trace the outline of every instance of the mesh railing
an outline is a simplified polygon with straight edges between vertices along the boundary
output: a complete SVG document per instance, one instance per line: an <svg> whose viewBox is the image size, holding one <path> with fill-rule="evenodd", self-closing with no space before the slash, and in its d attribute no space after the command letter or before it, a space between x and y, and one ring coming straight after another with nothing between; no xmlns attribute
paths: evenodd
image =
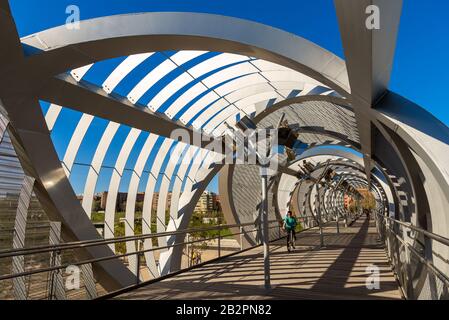
<svg viewBox="0 0 449 320"><path fill-rule="evenodd" d="M449 252L449 239L404 222L379 214L376 219L378 231L381 239L385 244L387 254L396 274L404 295L407 299L416 300L414 299L429 300L449 299L449 279L448 275L449 267L449 262L444 258Z"/></svg>

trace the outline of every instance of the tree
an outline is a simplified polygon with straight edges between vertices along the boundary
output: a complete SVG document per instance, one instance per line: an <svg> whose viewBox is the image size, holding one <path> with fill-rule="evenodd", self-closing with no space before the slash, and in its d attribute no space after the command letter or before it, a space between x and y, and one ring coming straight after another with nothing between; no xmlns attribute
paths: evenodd
<svg viewBox="0 0 449 320"><path fill-rule="evenodd" d="M95 200L93 203L93 211L96 212L100 211L101 209L101 201L99 200Z"/></svg>
<svg viewBox="0 0 449 320"><path fill-rule="evenodd" d="M369 191L367 190L361 190L360 193L361 193L363 198L362 197L361 203L362 209L367 210L374 210L376 207L376 203L374 195Z"/></svg>

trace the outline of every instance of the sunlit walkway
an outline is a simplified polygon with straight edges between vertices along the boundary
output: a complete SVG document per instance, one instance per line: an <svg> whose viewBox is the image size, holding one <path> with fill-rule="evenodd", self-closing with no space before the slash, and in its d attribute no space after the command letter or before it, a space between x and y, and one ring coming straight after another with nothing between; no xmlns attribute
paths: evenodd
<svg viewBox="0 0 449 320"><path fill-rule="evenodd" d="M182 274L163 281L143 287L132 292L121 295L117 299L316 299L401 299L401 294L382 245L377 240L374 221L369 222L362 218L347 228L340 228L340 234L337 234L335 224L325 227L325 248L319 249L319 230L310 230L299 235L295 252L287 253L284 241L279 241L271 246L271 276L273 288L267 292L263 287L263 256L261 247ZM371 265L376 265L380 271L380 289L368 290L366 286L367 277L372 274L366 268Z"/></svg>

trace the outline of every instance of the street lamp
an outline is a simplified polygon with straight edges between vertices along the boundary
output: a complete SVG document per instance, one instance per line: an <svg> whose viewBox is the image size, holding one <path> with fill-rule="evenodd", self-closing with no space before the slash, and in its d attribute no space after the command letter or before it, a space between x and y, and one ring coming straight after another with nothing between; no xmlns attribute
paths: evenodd
<svg viewBox="0 0 449 320"><path fill-rule="evenodd" d="M238 140L238 135L234 134L230 125L226 123L232 140L240 144L243 148L246 157L250 158L249 155L255 155L260 169L261 181L261 198L260 211L259 215L262 227L262 239L264 251L264 285L267 290L271 289L270 266L269 246L268 205L268 179L278 173L277 166L278 165L276 157L280 144L292 148L297 139L293 131L287 127L281 127L285 117L283 113L275 130L260 130L256 131L257 126L248 117L244 117L237 125L238 129L245 133L251 133L243 137L247 143Z"/></svg>

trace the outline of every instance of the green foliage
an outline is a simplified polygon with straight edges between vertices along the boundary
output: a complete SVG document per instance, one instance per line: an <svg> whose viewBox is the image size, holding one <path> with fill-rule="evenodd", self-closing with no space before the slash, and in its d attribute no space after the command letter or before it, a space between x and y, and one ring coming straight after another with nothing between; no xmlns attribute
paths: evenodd
<svg viewBox="0 0 449 320"><path fill-rule="evenodd" d="M195 212L193 215L188 228L191 229L202 229L219 225L220 224L226 224L223 214L220 210L216 212L203 213ZM114 237L121 237L125 236L125 223L122 218L125 218L125 212L117 212L115 216L114 231ZM216 237L220 234L218 230L209 230L207 231L199 231L191 234L191 237L195 240L207 239ZM135 235L141 235L143 228L142 211L140 210L135 212L135 219L133 227ZM105 219L105 213L103 212L93 211L91 215L91 219L93 223L103 223ZM151 233L157 233L157 221L156 212L153 212L152 216L150 230L151 228ZM115 244L116 251L118 254L122 254L126 253L126 242ZM220 233L222 237L231 236L232 234L229 229L222 229ZM165 217L165 222L167 226L171 218L168 210L166 210ZM203 217L214 218L219 222L212 221L208 223L203 222ZM206 249L207 244L205 242L195 246L199 249L202 250ZM158 243L158 238L152 238L153 246L157 247ZM135 210L140 209L138 203Z"/></svg>
<svg viewBox="0 0 449 320"><path fill-rule="evenodd" d="M91 219L93 223L99 223L104 222L105 214L104 212L92 212Z"/></svg>
<svg viewBox="0 0 449 320"><path fill-rule="evenodd" d="M361 201L361 205L362 209L371 210L377 209L376 208L376 202L374 196L371 192L367 191L361 191L363 198Z"/></svg>
<svg viewBox="0 0 449 320"><path fill-rule="evenodd" d="M101 209L101 201L99 200L95 200L93 203L93 211L96 212L100 211Z"/></svg>
<svg viewBox="0 0 449 320"><path fill-rule="evenodd" d="M219 235L223 238L232 236L232 232L227 228L219 230L203 230L190 233L190 241L200 241L190 245L189 254L189 262L194 263L194 257L200 256L203 251L207 250L208 244L209 239L215 238L219 236ZM190 221L188 229L202 229L214 227L220 225L220 224L225 225L226 223L223 213L220 211L216 211L212 212L204 213L198 212L194 212ZM208 218L211 220L208 222L204 222L204 218Z"/></svg>
<svg viewBox="0 0 449 320"><path fill-rule="evenodd" d="M115 237L120 237L125 236L125 228L123 223L115 223L114 234ZM123 254L126 252L126 244L123 242L119 243L116 243L115 245L116 253Z"/></svg>
<svg viewBox="0 0 449 320"><path fill-rule="evenodd" d="M349 204L348 208L351 213L356 213L358 210L359 206L358 201L355 200L353 201Z"/></svg>
<svg viewBox="0 0 449 320"><path fill-rule="evenodd" d="M205 214L198 212L194 212L189 225L189 229L200 229L209 228L214 226L218 226L220 224L226 224L222 211L218 211L211 214ZM223 238L224 237L232 235L231 231L226 228L220 231L218 230L210 230L195 232L191 234L192 237L199 240L200 239L211 238L216 237L220 234ZM203 222L204 217L212 218L216 218L217 222L212 221L208 223Z"/></svg>

